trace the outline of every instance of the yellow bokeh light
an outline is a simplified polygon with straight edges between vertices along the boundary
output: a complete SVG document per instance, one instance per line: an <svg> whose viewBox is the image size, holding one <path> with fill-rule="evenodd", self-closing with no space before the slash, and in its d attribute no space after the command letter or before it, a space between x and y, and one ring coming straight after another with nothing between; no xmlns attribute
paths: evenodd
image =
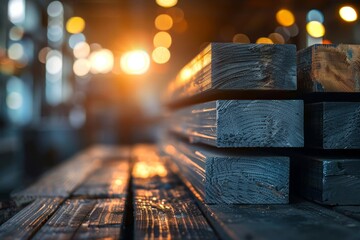
<svg viewBox="0 0 360 240"><path fill-rule="evenodd" d="M77 76L83 76L87 75L90 71L91 67L91 64L89 60L85 59L78 59L74 62L73 66L73 70L74 72Z"/></svg>
<svg viewBox="0 0 360 240"><path fill-rule="evenodd" d="M163 47L156 47L152 53L152 57L153 61L159 64L163 64L168 62L170 58L171 55L169 50L167 48Z"/></svg>
<svg viewBox="0 0 360 240"><path fill-rule="evenodd" d="M340 8L339 13L340 17L345 21L347 22L351 22L356 21L358 17L357 14L356 10L352 7L348 6L343 6L345 7Z"/></svg>
<svg viewBox="0 0 360 240"><path fill-rule="evenodd" d="M317 21L312 21L308 23L307 22L306 28L307 32L311 37L318 38L323 37L325 34L325 28L323 24Z"/></svg>
<svg viewBox="0 0 360 240"><path fill-rule="evenodd" d="M73 50L73 53L76 58L85 58L89 56L90 52L90 47L88 43L84 42L79 42L81 43L76 44Z"/></svg>
<svg viewBox="0 0 360 240"><path fill-rule="evenodd" d="M165 8L169 8L174 6L176 5L178 1L176 0L156 0L156 3L160 6Z"/></svg>
<svg viewBox="0 0 360 240"><path fill-rule="evenodd" d="M155 20L155 27L159 30L165 31L171 29L173 25L173 21L171 17L167 14L161 14L157 16Z"/></svg>
<svg viewBox="0 0 360 240"><path fill-rule="evenodd" d="M85 26L85 20L83 18L79 17L72 17L67 21L66 25L66 29L68 32L72 34L76 34L80 33L84 30Z"/></svg>
<svg viewBox="0 0 360 240"><path fill-rule="evenodd" d="M89 59L91 63L91 72L96 74L97 73L107 73L111 71L113 67L114 63L114 57L111 51L106 49L101 49L101 50L94 52L90 54Z"/></svg>
<svg viewBox="0 0 360 240"><path fill-rule="evenodd" d="M263 37L261 37L257 39L256 43L259 44L273 44L273 41L269 38Z"/></svg>
<svg viewBox="0 0 360 240"><path fill-rule="evenodd" d="M146 52L142 50L135 50L126 53L121 57L120 64L122 70L127 74L135 75L139 75L143 74L148 71L148 70L150 66L150 58L147 52Z"/></svg>
<svg viewBox="0 0 360 240"><path fill-rule="evenodd" d="M293 25L295 22L295 18L292 12L286 9L280 9L276 14L276 19L280 25L287 27Z"/></svg>
<svg viewBox="0 0 360 240"><path fill-rule="evenodd" d="M154 36L153 43L155 47L163 47L168 48L170 47L172 43L172 39L170 34L162 31L163 32L159 32Z"/></svg>

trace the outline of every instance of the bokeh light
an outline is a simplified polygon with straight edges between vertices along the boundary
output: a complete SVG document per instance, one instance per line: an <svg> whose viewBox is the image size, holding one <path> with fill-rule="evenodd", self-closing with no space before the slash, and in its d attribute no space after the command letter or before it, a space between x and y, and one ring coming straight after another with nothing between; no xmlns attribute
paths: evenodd
<svg viewBox="0 0 360 240"><path fill-rule="evenodd" d="M62 69L62 55L59 51L55 50L51 50L47 55L46 64L46 71L51 74L54 75L59 74Z"/></svg>
<svg viewBox="0 0 360 240"><path fill-rule="evenodd" d="M325 38L322 42L322 44L332 44L332 42L330 40L326 39Z"/></svg>
<svg viewBox="0 0 360 240"><path fill-rule="evenodd" d="M341 8L340 7L339 13L340 17L345 21L347 22L351 22L356 21L358 17L357 14L356 10L353 7L349 6L345 6Z"/></svg>
<svg viewBox="0 0 360 240"><path fill-rule="evenodd" d="M176 7L172 7L167 10L167 14L169 14L172 18L174 23L178 23L184 20L184 11L180 8Z"/></svg>
<svg viewBox="0 0 360 240"><path fill-rule="evenodd" d="M265 37L261 37L257 39L256 43L259 44L273 44L273 41L269 38Z"/></svg>
<svg viewBox="0 0 360 240"><path fill-rule="evenodd" d="M315 21L312 21L308 23L307 22L306 29L309 35L315 38L319 38L324 36L325 34L325 28L323 24L319 22Z"/></svg>
<svg viewBox="0 0 360 240"><path fill-rule="evenodd" d="M16 41L21 40L24 34L24 29L22 27L18 26L14 26L10 29L9 34L9 38L14 41Z"/></svg>
<svg viewBox="0 0 360 240"><path fill-rule="evenodd" d="M272 33L269 35L269 39L275 44L284 44L285 42L285 40L281 34L277 33Z"/></svg>
<svg viewBox="0 0 360 240"><path fill-rule="evenodd" d="M8 55L10 59L17 60L21 60L24 56L24 48L22 44L18 43L14 43L10 45L8 49Z"/></svg>
<svg viewBox="0 0 360 240"><path fill-rule="evenodd" d="M110 50L106 49L101 49L101 50L93 52L90 54L89 59L91 63L91 72L96 74L97 73L108 73L112 70L114 63L114 58L113 54Z"/></svg>
<svg viewBox="0 0 360 240"><path fill-rule="evenodd" d="M45 64L46 62L46 58L48 54L51 50L51 48L47 47L45 47L41 49L38 54L38 59L41 63Z"/></svg>
<svg viewBox="0 0 360 240"><path fill-rule="evenodd" d="M70 33L75 34L80 33L84 30L85 26L85 20L83 18L79 17L72 17L67 21L66 26L66 30Z"/></svg>
<svg viewBox="0 0 360 240"><path fill-rule="evenodd" d="M91 62L87 59L78 59L74 62L73 67L73 69L74 73L78 76L84 76L88 74L90 72L91 68Z"/></svg>
<svg viewBox="0 0 360 240"><path fill-rule="evenodd" d="M85 58L89 56L90 52L90 47L88 43L84 42L79 42L81 43L76 44L73 50L73 53L76 58Z"/></svg>
<svg viewBox="0 0 360 240"><path fill-rule="evenodd" d="M324 21L324 15L319 10L313 9L311 10L307 13L307 22L313 21L317 21L323 23Z"/></svg>
<svg viewBox="0 0 360 240"><path fill-rule="evenodd" d="M159 32L154 36L153 43L155 47L164 47L168 48L170 47L172 43L172 39L170 34L166 32L162 31L160 32Z"/></svg>
<svg viewBox="0 0 360 240"><path fill-rule="evenodd" d="M250 43L250 41L249 37L245 34L238 33L240 34L236 34L232 37L234 38L232 39L234 43Z"/></svg>
<svg viewBox="0 0 360 240"><path fill-rule="evenodd" d="M276 19L279 24L286 27L290 26L295 23L295 18L292 12L286 9L280 9L276 14Z"/></svg>
<svg viewBox="0 0 360 240"><path fill-rule="evenodd" d="M47 37L50 41L54 42L58 42L58 41L62 40L63 36L63 29L61 25L49 25L47 31Z"/></svg>
<svg viewBox="0 0 360 240"><path fill-rule="evenodd" d="M15 25L20 24L25 20L25 0L9 0L8 5L8 16L10 21Z"/></svg>
<svg viewBox="0 0 360 240"><path fill-rule="evenodd" d="M176 0L156 0L156 3L160 6L165 8L169 8L174 6L176 5L178 1Z"/></svg>
<svg viewBox="0 0 360 240"><path fill-rule="evenodd" d="M148 71L150 64L150 59L148 53L142 50L135 50L126 53L121 57L120 64L121 68L126 74L135 75L140 75L145 73Z"/></svg>
<svg viewBox="0 0 360 240"><path fill-rule="evenodd" d="M6 98L6 103L8 107L9 108L15 110L16 110L22 107L23 101L22 95L20 93L16 92L12 92L8 94Z"/></svg>
<svg viewBox="0 0 360 240"><path fill-rule="evenodd" d="M69 39L69 44L70 48L72 48L73 49L77 44L81 42L85 42L86 40L85 35L81 33L77 34L75 34L70 36Z"/></svg>
<svg viewBox="0 0 360 240"><path fill-rule="evenodd" d="M163 47L158 47L154 49L152 53L152 57L153 61L159 64L163 64L167 63L170 59L171 55L169 50L167 48Z"/></svg>
<svg viewBox="0 0 360 240"><path fill-rule="evenodd" d="M157 16L155 20L155 26L158 30L165 31L171 29L173 25L173 21L171 17L167 14L161 14Z"/></svg>
<svg viewBox="0 0 360 240"><path fill-rule="evenodd" d="M61 2L57 1L54 1L52 2L48 5L47 12L50 17L56 17L60 16L63 12L63 6Z"/></svg>

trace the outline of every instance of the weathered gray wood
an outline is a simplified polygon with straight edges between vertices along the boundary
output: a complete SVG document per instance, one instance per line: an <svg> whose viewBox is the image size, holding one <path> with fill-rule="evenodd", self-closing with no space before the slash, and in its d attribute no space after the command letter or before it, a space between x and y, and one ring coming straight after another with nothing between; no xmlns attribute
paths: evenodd
<svg viewBox="0 0 360 240"><path fill-rule="evenodd" d="M12 197L17 198L31 198L54 197L61 197L65 198L69 196L73 190L74 191L77 186L85 180L88 175L101 165L100 159L96 158L89 157L85 155L79 154L73 158L63 163L59 166L51 170L46 173L34 184L22 191L14 194Z"/></svg>
<svg viewBox="0 0 360 240"><path fill-rule="evenodd" d="M304 156L294 159L294 165L296 163L296 167L294 173L297 179L297 188L302 195L308 199L313 200L319 203L329 205L351 205L360 204L360 158L356 159L341 159L321 157L308 157Z"/></svg>
<svg viewBox="0 0 360 240"><path fill-rule="evenodd" d="M12 239L27 239L33 236L42 226L50 217L57 209L64 199L59 198L40 198L42 199L37 199L11 218L6 222L0 226L0 239Z"/></svg>
<svg viewBox="0 0 360 240"><path fill-rule="evenodd" d="M316 239L321 239L336 240L341 239L352 240L359 239L360 233L360 222L354 220L335 212L310 203L301 202L288 205L200 205L208 218L222 239L236 239L291 240Z"/></svg>
<svg viewBox="0 0 360 240"><path fill-rule="evenodd" d="M193 97L200 94L214 92L218 90L286 90L296 90L296 49L295 45L270 45L248 44L222 43L210 43L204 50L182 69L175 79L169 86L167 90L167 102L171 103L179 100Z"/></svg>
<svg viewBox="0 0 360 240"><path fill-rule="evenodd" d="M134 197L134 217L135 219L134 228L135 239L216 239L216 236L197 206L187 190L172 173L168 171L166 176L161 177L157 176L146 178L141 178L142 174L136 175L138 177L134 179L133 185ZM149 169L155 169L153 158L144 156L139 162L135 163L134 169L142 169L143 164L149 164ZM158 165L164 167L164 163L159 160ZM135 165L140 163L142 165L139 168Z"/></svg>
<svg viewBox="0 0 360 240"><path fill-rule="evenodd" d="M96 200L82 199L76 199L72 200L66 200L62 206L58 210L35 235L33 239L73 239L97 239L101 238L118 239L120 235L121 225L123 221L123 216L125 199L100 199Z"/></svg>
<svg viewBox="0 0 360 240"><path fill-rule="evenodd" d="M305 143L307 147L329 149L360 149L360 102L320 102L322 103L306 104L306 116L305 127L306 131L305 138L306 136Z"/></svg>
<svg viewBox="0 0 360 240"><path fill-rule="evenodd" d="M169 154L180 170L179 174L183 175L193 186L196 190L201 200L210 204L224 203L231 204L286 204L289 200L289 175L290 161L288 157L270 156L247 153L235 153L197 146L196 147L177 141L168 141L164 147L164 151Z"/></svg>
<svg viewBox="0 0 360 240"><path fill-rule="evenodd" d="M170 129L187 137L193 142L199 142L218 147L302 147L304 143L303 128L303 101L299 100L219 100L195 105L178 111L174 113L169 122Z"/></svg>
<svg viewBox="0 0 360 240"><path fill-rule="evenodd" d="M344 44L334 45L324 45L318 44L299 51L297 55L298 69L298 85L300 90L304 92L360 92L360 45L348 45Z"/></svg>
<svg viewBox="0 0 360 240"><path fill-rule="evenodd" d="M103 166L94 172L78 187L72 195L78 197L91 198L100 197L104 198L119 197L126 197L126 190L128 186L129 174L129 162L126 160L119 160L105 163Z"/></svg>
<svg viewBox="0 0 360 240"><path fill-rule="evenodd" d="M333 207L332 209L347 216L357 220L360 221L360 206L335 206L337 207Z"/></svg>

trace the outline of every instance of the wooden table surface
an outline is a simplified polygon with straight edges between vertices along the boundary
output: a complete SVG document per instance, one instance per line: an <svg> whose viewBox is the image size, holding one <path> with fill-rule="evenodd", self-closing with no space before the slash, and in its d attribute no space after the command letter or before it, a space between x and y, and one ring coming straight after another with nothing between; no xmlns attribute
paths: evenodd
<svg viewBox="0 0 360 240"><path fill-rule="evenodd" d="M169 166L167 157L162 156L154 145L144 145L113 147L99 145L83 151L43 176L31 186L13 195L14 201L24 204L24 208L6 222L0 226L0 239L246 239L360 239L360 206L325 207L300 199L284 205L205 205L198 199L190 183L179 173L175 173Z"/></svg>

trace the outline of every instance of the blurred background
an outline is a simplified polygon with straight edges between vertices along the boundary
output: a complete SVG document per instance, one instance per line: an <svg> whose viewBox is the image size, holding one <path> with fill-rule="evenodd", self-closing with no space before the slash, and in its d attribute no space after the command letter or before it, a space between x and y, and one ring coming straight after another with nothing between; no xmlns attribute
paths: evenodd
<svg viewBox="0 0 360 240"><path fill-rule="evenodd" d="M0 200L8 198L10 192L30 183L46 170L86 147L95 143L118 144L130 144L138 142L152 142L156 138L162 111L161 97L169 81L175 78L177 72L210 42L219 42L296 44L299 49L317 43L360 43L360 24L357 14L360 7L358 1L326 0L281 0L223 0L219 1L199 0L71 0L62 1L41 0L1 0L0 5Z"/></svg>

